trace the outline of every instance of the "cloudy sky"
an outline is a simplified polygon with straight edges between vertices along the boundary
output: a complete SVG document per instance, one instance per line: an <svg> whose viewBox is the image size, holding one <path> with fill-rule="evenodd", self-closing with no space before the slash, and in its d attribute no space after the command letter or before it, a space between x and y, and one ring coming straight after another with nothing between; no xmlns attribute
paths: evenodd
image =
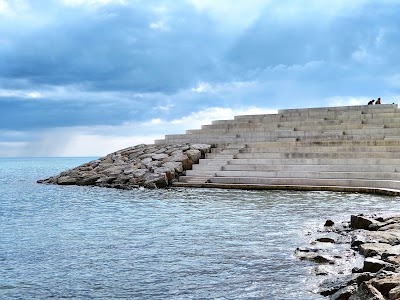
<svg viewBox="0 0 400 300"><path fill-rule="evenodd" d="M400 0L386 0L156 0L0 0L0 156L99 156L131 145L150 143L166 134L184 133L186 129L195 129L216 119L228 119L240 114L267 113L284 108L363 104L373 98L381 97L384 103L398 103L400 98Z"/></svg>

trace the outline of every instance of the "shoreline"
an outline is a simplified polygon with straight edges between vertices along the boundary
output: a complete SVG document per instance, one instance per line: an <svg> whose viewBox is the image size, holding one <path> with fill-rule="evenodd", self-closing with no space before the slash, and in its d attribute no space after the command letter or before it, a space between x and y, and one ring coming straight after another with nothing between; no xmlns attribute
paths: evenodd
<svg viewBox="0 0 400 300"><path fill-rule="evenodd" d="M345 221L338 224L328 219L322 229L316 232L309 246L300 247L295 250L295 256L301 260L311 261L316 264L314 268L315 275L322 278L318 288L315 292L332 300L391 300L400 299L400 216L379 216L373 215L369 216L361 215L351 215L350 221Z"/></svg>

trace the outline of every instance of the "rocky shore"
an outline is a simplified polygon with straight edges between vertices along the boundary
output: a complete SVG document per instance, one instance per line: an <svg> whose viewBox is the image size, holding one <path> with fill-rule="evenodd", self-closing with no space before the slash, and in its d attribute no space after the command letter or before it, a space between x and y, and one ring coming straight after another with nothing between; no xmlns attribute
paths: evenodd
<svg viewBox="0 0 400 300"><path fill-rule="evenodd" d="M65 185L84 185L105 187L123 189L129 189L141 187L152 188L162 188L170 186L178 177L185 174L185 171L191 169L193 164L198 163L199 159L204 157L206 152L210 152L211 145L205 144L189 144L162 145L146 145L142 144L117 151L95 160L89 162L46 179L38 180L38 183Z"/></svg>
<svg viewBox="0 0 400 300"><path fill-rule="evenodd" d="M309 246L297 248L295 254L299 259L312 261L316 263L314 270L316 274L322 277L319 287L316 292L333 300L388 300L400 299L400 216L385 217L357 215L352 215L350 221L337 224L330 220L325 223L324 228L319 231Z"/></svg>

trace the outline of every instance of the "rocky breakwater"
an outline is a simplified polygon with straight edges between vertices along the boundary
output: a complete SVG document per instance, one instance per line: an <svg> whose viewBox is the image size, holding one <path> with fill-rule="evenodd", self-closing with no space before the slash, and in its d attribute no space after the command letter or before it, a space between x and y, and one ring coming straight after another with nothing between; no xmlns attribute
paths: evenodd
<svg viewBox="0 0 400 300"><path fill-rule="evenodd" d="M193 164L198 163L199 159L204 157L206 152L210 152L211 145L203 144L186 144L164 145L146 145L143 144L123 149L100 158L81 165L75 168L62 172L59 175L38 181L38 183L65 185L85 185L125 189L130 189L139 187L154 188L162 188L170 186L180 175L184 175L186 170L191 169Z"/></svg>
<svg viewBox="0 0 400 300"><path fill-rule="evenodd" d="M335 300L388 300L400 299L400 216L382 217L358 215L352 215L350 222L343 222L336 224L332 221L328 220L323 228L316 233L309 233L312 237L311 245L295 249L295 254L300 259L313 261L317 264L314 269L316 275L320 275L321 280L319 286L315 292Z"/></svg>

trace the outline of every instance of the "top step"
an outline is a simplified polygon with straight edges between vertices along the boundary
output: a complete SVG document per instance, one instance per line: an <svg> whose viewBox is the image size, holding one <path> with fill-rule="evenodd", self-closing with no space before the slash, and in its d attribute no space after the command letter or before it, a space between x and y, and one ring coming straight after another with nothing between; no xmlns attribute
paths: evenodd
<svg viewBox="0 0 400 300"><path fill-rule="evenodd" d="M327 107L308 108L292 109L283 109L278 111L279 115L280 114L303 112L303 113L308 111L312 112L319 111L331 112L332 111L340 112L353 111L362 110L360 111L368 110L372 111L384 109L396 109L398 108L397 104L381 104L379 105L369 105L349 106Z"/></svg>

